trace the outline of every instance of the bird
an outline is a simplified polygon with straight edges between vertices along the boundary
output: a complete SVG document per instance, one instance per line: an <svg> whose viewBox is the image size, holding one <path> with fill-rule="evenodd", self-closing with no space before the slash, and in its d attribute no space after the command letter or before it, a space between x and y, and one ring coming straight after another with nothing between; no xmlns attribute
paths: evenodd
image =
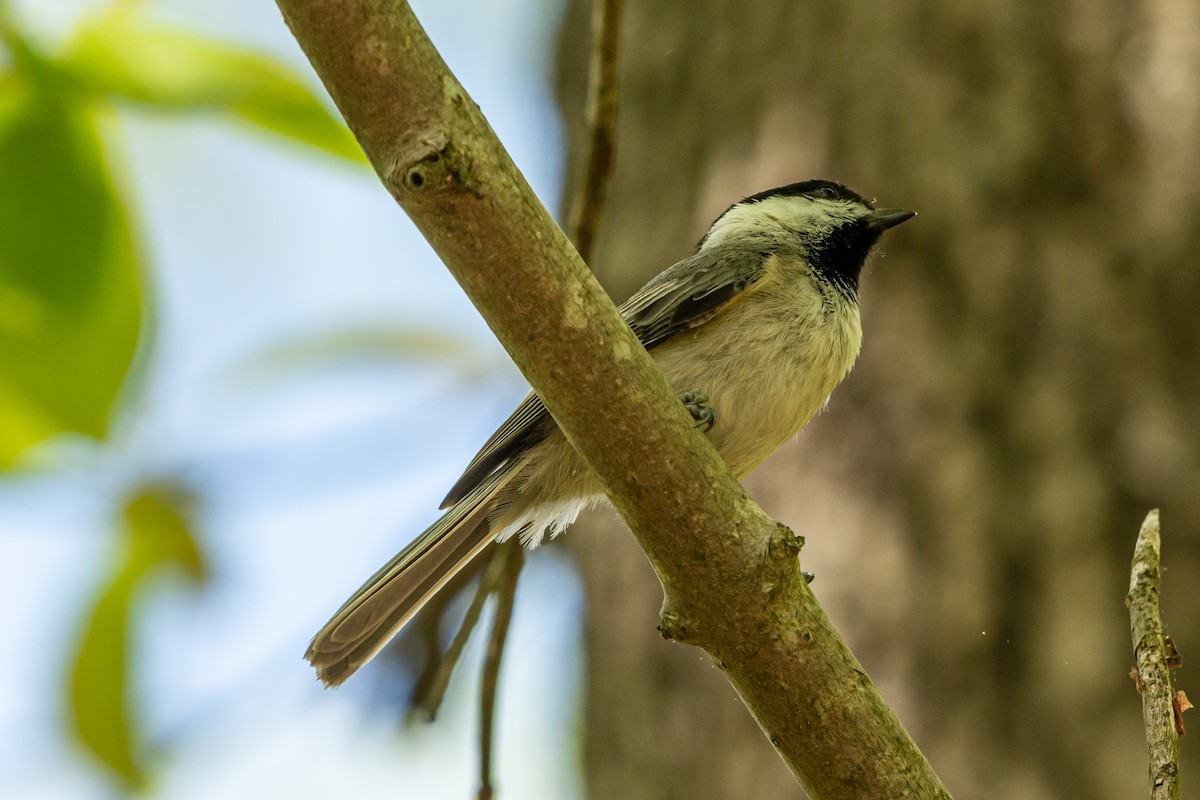
<svg viewBox="0 0 1200 800"><path fill-rule="evenodd" d="M792 437L825 406L832 392L852 368L862 344L858 283L865 263L883 232L915 216L915 211L878 207L839 182L809 179L760 192L732 204L712 223L693 253L656 276L619 307L621 313L735 476L742 478ZM445 513L362 585L315 635L305 655L324 685L337 686L370 660L445 584L489 544L516 536L529 548L565 530L583 509L605 498L602 485L577 455L537 395L531 391L482 447L441 503Z"/></svg>

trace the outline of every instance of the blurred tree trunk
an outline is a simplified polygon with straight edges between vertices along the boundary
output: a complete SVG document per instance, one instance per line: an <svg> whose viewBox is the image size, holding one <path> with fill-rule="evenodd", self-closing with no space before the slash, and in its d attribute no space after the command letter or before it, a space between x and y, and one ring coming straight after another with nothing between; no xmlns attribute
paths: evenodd
<svg viewBox="0 0 1200 800"><path fill-rule="evenodd" d="M922 215L893 238L863 279L864 354L827 413L748 481L757 500L809 539L802 558L827 609L953 791L962 797L1115 798L1141 794L1145 770L1137 700L1125 676L1130 664L1123 600L1128 549L1147 508L1160 504L1172 530L1193 532L1193 539L1168 547L1164 600L1168 623L1196 618L1200 585L1179 579L1200 569L1200 432L1200 328L1195 309L1200 287L1200 10L1192 0L1081 0L1043 5L951 0L918 4L760 2L754 5L675 1L627 7L618 165L593 265L618 300L682 255L730 201L763 188L809 177L829 177ZM661 592L631 537L602 517L567 538L579 558L589 599L584 744L589 797L797 797L802 795L721 677L694 651L660 642L654 631ZM572 1L560 39L559 85L572 143L577 145L586 59L586 4ZM1200 773L1200 763L1185 750L1184 775Z"/></svg>

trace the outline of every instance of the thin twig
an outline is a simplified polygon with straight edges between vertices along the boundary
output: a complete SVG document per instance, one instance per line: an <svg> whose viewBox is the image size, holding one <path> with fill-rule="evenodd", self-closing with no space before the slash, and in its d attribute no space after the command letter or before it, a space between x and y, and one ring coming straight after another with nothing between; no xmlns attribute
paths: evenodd
<svg viewBox="0 0 1200 800"><path fill-rule="evenodd" d="M427 715L431 706L436 713L436 705L430 706L430 692L443 671L452 672L454 664L446 665L447 654L441 650L442 635L452 603L473 584L478 588L482 584L481 577L493 555L493 550L488 548L456 575L425 605L402 635L420 640L424 646L425 660L411 691L409 701L409 711L413 713L423 709ZM457 636L470 636L470 628L464 631L463 627L469 623L475 624L477 620L471 620L469 614L460 620Z"/></svg>
<svg viewBox="0 0 1200 800"><path fill-rule="evenodd" d="M515 600L515 595L524 561L524 550L517 535L507 541L492 545L491 549L498 552L481 580L481 592L485 587L489 595L495 595L497 602L497 609L492 628L487 655L482 666L481 689L480 753L481 779L479 800L490 800L493 791L491 777L492 743L494 736L494 719L495 693L508 631L508 623Z"/></svg>
<svg viewBox="0 0 1200 800"><path fill-rule="evenodd" d="M591 53L586 114L586 141L583 173L574 193L567 230L584 261L590 262L600 215L609 181L615 164L615 146L618 100L618 49L622 0L595 0L593 8Z"/></svg>
<svg viewBox="0 0 1200 800"><path fill-rule="evenodd" d="M1176 730L1170 671L1164 644L1159 602L1161 530L1158 509L1148 514L1139 532L1133 556L1130 587L1125 601L1131 616L1131 631L1137 682L1142 695L1143 717L1149 754L1149 775L1152 800L1179 800L1181 796L1179 778L1179 745Z"/></svg>
<svg viewBox="0 0 1200 800"><path fill-rule="evenodd" d="M453 640L436 661L436 666L420 695L416 700L427 721L432 722L436 717L453 672L478 622L487 599L496 587L495 574L498 560L495 556L495 548L491 548L479 557L488 560L477 583L474 595Z"/></svg>
<svg viewBox="0 0 1200 800"><path fill-rule="evenodd" d="M495 713L499 674L513 610L517 583L524 560L524 550L519 546L502 547L487 573L492 573L495 566L498 583L496 592L497 600L496 611L484 665L481 690L480 777L479 800L491 800L494 794L492 779L492 769Z"/></svg>

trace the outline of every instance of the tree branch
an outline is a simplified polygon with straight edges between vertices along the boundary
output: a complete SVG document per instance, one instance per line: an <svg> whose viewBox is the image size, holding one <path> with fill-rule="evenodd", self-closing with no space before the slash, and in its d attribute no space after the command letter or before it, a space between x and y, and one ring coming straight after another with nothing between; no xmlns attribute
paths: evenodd
<svg viewBox="0 0 1200 800"><path fill-rule="evenodd" d="M493 549L489 552L481 553L477 560L484 562L470 603L455 635L446 650L438 656L431 656L429 661L431 673L428 680L422 685L420 693L414 693L413 701L414 709L420 708L428 722L436 718L453 673L480 618L484 607L497 582L496 576L500 570L496 557L500 549ZM429 646L435 648L439 645L435 639Z"/></svg>
<svg viewBox="0 0 1200 800"><path fill-rule="evenodd" d="M1131 616L1131 631L1135 660L1136 680L1142 697L1143 715L1149 758L1149 775L1152 800L1179 800L1181 796L1179 777L1179 748L1169 663L1163 635L1159 604L1161 530L1158 509L1149 512L1139 532L1133 556L1130 585L1126 600Z"/></svg>
<svg viewBox="0 0 1200 800"><path fill-rule="evenodd" d="M499 565L494 594L497 599L495 614L485 657L480 696L481 705L480 746L480 787L477 794L478 800L490 800L494 795L492 770L494 725L499 675L513 610L518 579L524 562L524 549L518 546L501 548L493 562Z"/></svg>
<svg viewBox="0 0 1200 800"><path fill-rule="evenodd" d="M277 0L287 22L384 183L444 261L608 493L650 559L664 586L663 635L703 647L714 657L781 755L814 798L946 797L944 788L824 615L800 573L795 537L751 502L706 438L696 432L672 389L504 151L479 110L447 68L405 3L376 0Z"/></svg>
<svg viewBox="0 0 1200 800"><path fill-rule="evenodd" d="M568 227L573 243L585 263L590 261L601 211L610 177L615 165L615 147L618 101L618 50L622 0L593 0L592 37L587 96L584 170L573 198Z"/></svg>

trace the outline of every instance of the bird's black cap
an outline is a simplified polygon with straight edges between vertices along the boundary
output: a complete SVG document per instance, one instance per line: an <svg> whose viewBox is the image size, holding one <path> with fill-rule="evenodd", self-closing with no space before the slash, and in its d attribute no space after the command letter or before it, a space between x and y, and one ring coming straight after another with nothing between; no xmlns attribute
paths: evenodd
<svg viewBox="0 0 1200 800"><path fill-rule="evenodd" d="M774 197L802 196L804 195L850 201L863 204L870 208L871 204L862 196L845 186L836 182L824 180L808 180L766 190L745 198L738 204L755 203Z"/></svg>

